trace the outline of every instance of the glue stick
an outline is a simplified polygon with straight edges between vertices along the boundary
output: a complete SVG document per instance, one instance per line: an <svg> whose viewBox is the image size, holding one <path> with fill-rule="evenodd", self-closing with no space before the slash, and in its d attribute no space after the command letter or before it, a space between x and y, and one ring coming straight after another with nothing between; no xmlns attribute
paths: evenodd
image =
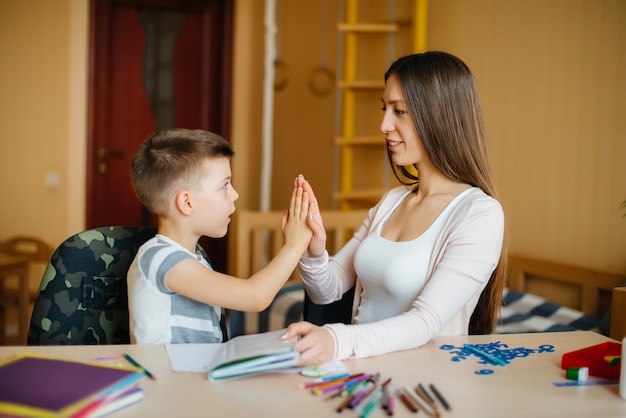
<svg viewBox="0 0 626 418"><path fill-rule="evenodd" d="M626 399L626 361L623 360L626 355L626 336L622 341L622 369L620 373L619 380L619 395L622 399Z"/></svg>

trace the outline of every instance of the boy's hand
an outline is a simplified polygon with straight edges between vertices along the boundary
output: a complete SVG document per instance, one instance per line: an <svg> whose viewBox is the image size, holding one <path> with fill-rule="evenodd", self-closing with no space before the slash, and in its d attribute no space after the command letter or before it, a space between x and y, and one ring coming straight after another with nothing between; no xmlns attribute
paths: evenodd
<svg viewBox="0 0 626 418"><path fill-rule="evenodd" d="M309 195L302 187L297 187L293 190L289 208L282 219L282 230L285 241L285 246L297 246L304 253L312 237L312 233L308 223L309 212L310 208Z"/></svg>
<svg viewBox="0 0 626 418"><path fill-rule="evenodd" d="M310 183L302 175L298 175L294 183L295 188L302 187L305 194L308 194L310 201L309 224L312 231L313 235L308 247L307 251L305 251L304 256L314 258L321 257L324 253L326 246L327 237L316 198Z"/></svg>

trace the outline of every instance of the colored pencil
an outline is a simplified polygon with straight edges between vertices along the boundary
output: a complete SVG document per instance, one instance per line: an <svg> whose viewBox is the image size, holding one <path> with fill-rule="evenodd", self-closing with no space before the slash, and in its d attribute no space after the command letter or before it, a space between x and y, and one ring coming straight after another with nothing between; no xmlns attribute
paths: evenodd
<svg viewBox="0 0 626 418"><path fill-rule="evenodd" d="M383 409L387 409L387 406L390 393L390 387L389 382L392 380L389 378L388 380L384 382L382 386L383 390L383 394L381 400L381 405Z"/></svg>
<svg viewBox="0 0 626 418"><path fill-rule="evenodd" d="M432 410L435 416L439 416L441 414L440 413L437 406L432 398L428 393L426 393L422 385L418 384L419 385L414 388L414 391Z"/></svg>
<svg viewBox="0 0 626 418"><path fill-rule="evenodd" d="M342 412L343 409L347 408L350 402L351 402L355 395L350 395L336 408L336 412Z"/></svg>
<svg viewBox="0 0 626 418"><path fill-rule="evenodd" d="M614 380L599 380L577 381L571 381L553 382L553 385L557 387L582 386L605 385L611 385L615 384L616 385L620 383L619 378Z"/></svg>
<svg viewBox="0 0 626 418"><path fill-rule="evenodd" d="M464 344L464 348L483 358L493 364L503 366L507 366L508 362L490 354L478 349L472 345L468 344Z"/></svg>
<svg viewBox="0 0 626 418"><path fill-rule="evenodd" d="M427 414L432 417L438 416L434 409L428 405L415 391L408 386L404 386L405 391L410 397L418 407L418 408L423 410Z"/></svg>
<svg viewBox="0 0 626 418"><path fill-rule="evenodd" d="M304 389L308 389L338 381L353 378L362 375L362 373L351 375L347 373L343 373L337 375L325 377L320 378L313 381L308 382L299 384L297 388Z"/></svg>
<svg viewBox="0 0 626 418"><path fill-rule="evenodd" d="M124 352L123 357L133 365L143 370L144 374L146 374L150 379L155 380L156 380L156 378L149 370L144 367L132 357L128 354Z"/></svg>
<svg viewBox="0 0 626 418"><path fill-rule="evenodd" d="M423 395L427 397L429 402L433 404L435 404L435 400L432 397L428 392L424 386L420 383L418 383L418 387L421 391L423 394Z"/></svg>
<svg viewBox="0 0 626 418"><path fill-rule="evenodd" d="M443 396L439 390L431 383L429 386L431 390L439 401L443 406L446 410L450 410L451 408L450 404L447 401Z"/></svg>
<svg viewBox="0 0 626 418"><path fill-rule="evenodd" d="M389 416L393 416L394 415L395 407L395 400L394 393L395 392L390 389L388 391L388 396L386 404L387 415Z"/></svg>
<svg viewBox="0 0 626 418"><path fill-rule="evenodd" d="M379 402L382 395L382 390L379 386L367 399L363 401L362 405L364 405L363 410L358 409L360 410L354 409L359 413L361 418L366 418L374 409Z"/></svg>
<svg viewBox="0 0 626 418"><path fill-rule="evenodd" d="M417 406L415 404L404 391L400 390L398 390L398 397L405 405L411 412L416 413L418 412Z"/></svg>
<svg viewBox="0 0 626 418"><path fill-rule="evenodd" d="M348 377L340 378L336 380L327 381L321 382L311 382L303 384L303 389L311 389L315 393L319 394L324 388L336 386L337 385L350 380L349 376Z"/></svg>
<svg viewBox="0 0 626 418"><path fill-rule="evenodd" d="M361 382L366 381L373 375L369 374L364 375L362 374L353 378L346 379L342 379L339 381L332 381L330 385L322 387L323 386L318 386L311 389L312 393L319 395L324 395L331 392L348 387Z"/></svg>
<svg viewBox="0 0 626 418"><path fill-rule="evenodd" d="M353 409L366 397L374 390L375 390L376 386L373 382L368 381L364 386L355 393L355 396L348 406L349 408Z"/></svg>

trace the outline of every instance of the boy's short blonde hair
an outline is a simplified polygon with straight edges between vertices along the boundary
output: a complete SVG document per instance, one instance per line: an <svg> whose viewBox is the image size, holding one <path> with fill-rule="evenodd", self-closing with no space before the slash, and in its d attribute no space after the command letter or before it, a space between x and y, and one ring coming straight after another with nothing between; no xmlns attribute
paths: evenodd
<svg viewBox="0 0 626 418"><path fill-rule="evenodd" d="M169 206L169 200L180 187L195 187L200 179L203 162L208 159L223 158L233 158L234 152L229 143L219 135L204 130L168 129L156 132L147 138L141 145L131 160L130 176L133 188L138 199L150 212L157 216L164 214Z"/></svg>

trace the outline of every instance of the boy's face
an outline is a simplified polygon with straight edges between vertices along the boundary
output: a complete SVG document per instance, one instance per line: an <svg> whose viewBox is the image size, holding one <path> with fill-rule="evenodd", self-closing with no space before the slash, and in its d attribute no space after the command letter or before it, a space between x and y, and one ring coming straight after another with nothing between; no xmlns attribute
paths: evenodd
<svg viewBox="0 0 626 418"><path fill-rule="evenodd" d="M225 157L220 157L213 159L207 159L203 165L203 177L200 182L198 189L193 192L194 207L194 211L193 215L196 220L195 224L200 234L213 238L223 237L227 232L231 214L235 211L235 207L234 202L238 199L239 195L233 187L231 183L231 174L230 159Z"/></svg>

